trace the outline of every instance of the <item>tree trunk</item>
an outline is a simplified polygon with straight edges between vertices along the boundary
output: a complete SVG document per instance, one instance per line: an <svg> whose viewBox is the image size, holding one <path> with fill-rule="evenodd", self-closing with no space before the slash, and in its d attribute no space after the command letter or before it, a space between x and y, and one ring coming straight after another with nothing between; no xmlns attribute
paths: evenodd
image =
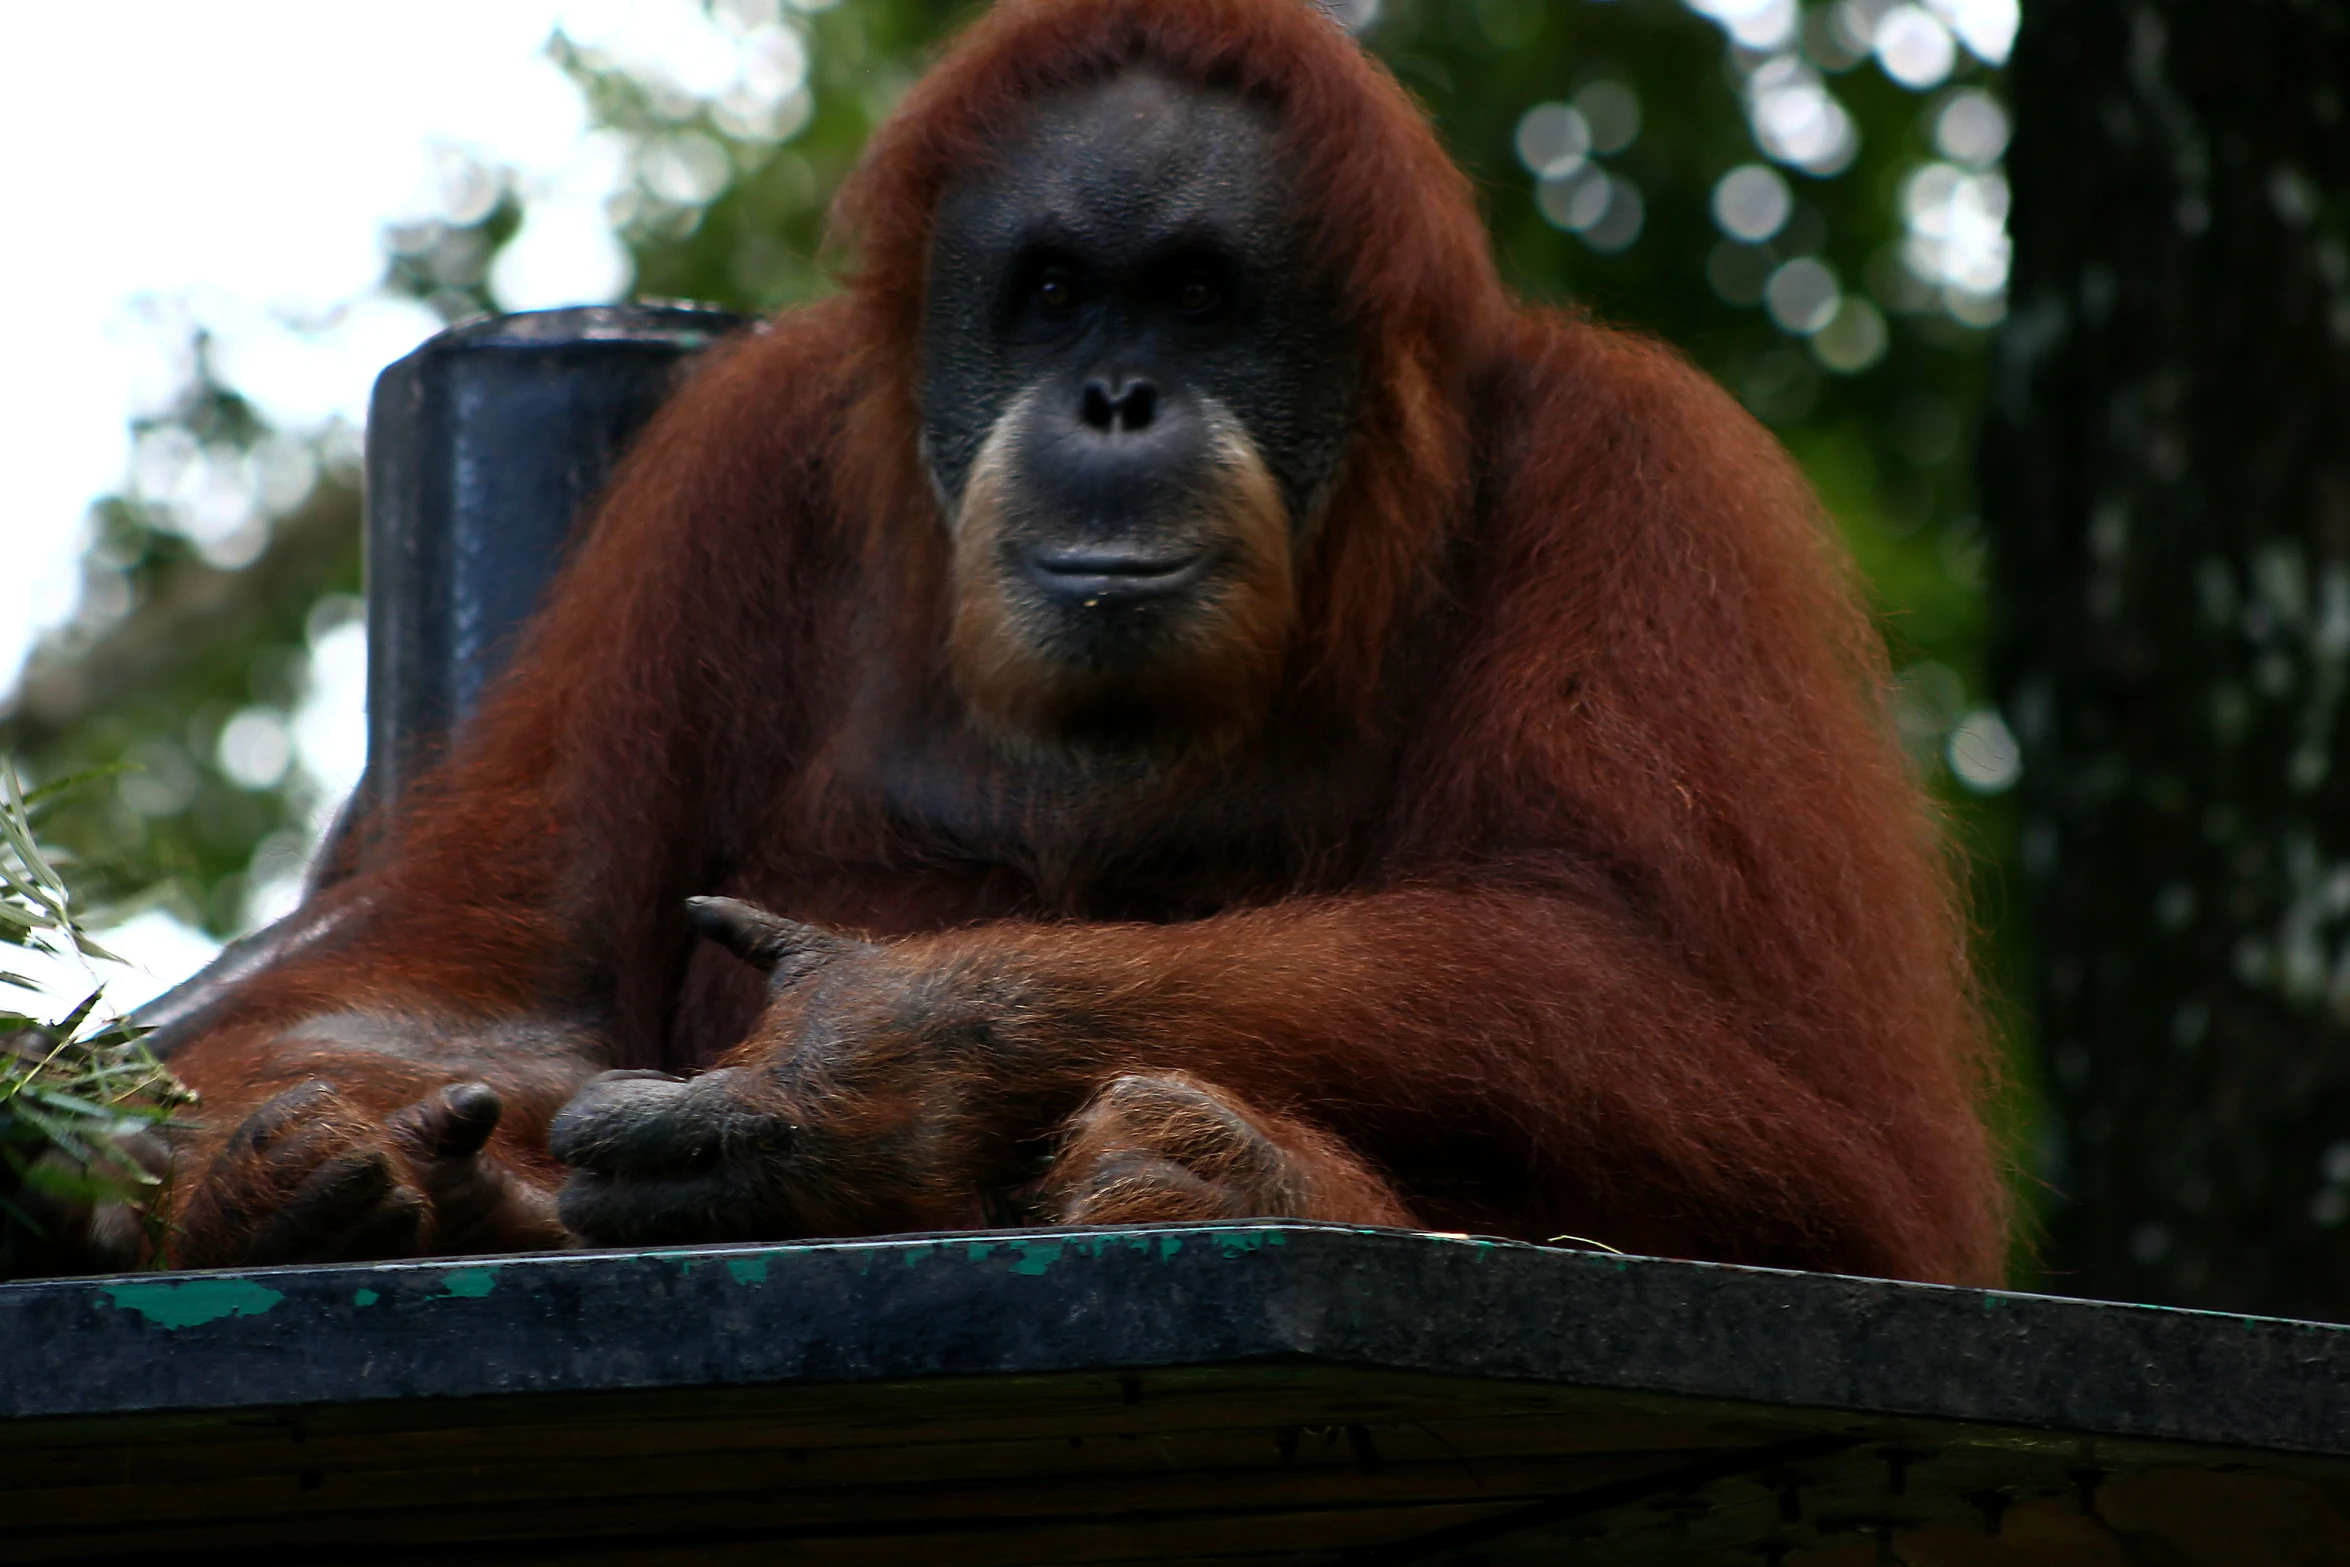
<svg viewBox="0 0 2350 1567"><path fill-rule="evenodd" d="M2350 119L2350 7L2341 0L2027 0L2012 72L2015 268L1984 434L1984 499L1999 608L1994 677L2025 754L2020 851L2035 930L2039 1031L2049 1090L2049 1286L2074 1293L2306 1316L2350 1317L2350 732Z"/></svg>

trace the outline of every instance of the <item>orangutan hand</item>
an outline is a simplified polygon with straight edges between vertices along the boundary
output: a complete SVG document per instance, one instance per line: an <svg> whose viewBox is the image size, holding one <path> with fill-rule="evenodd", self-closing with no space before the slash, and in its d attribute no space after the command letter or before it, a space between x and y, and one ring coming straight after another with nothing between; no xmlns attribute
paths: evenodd
<svg viewBox="0 0 2350 1567"><path fill-rule="evenodd" d="M685 1081L646 1071L607 1072L589 1082L552 1123L550 1150L573 1171L559 1198L564 1224L592 1244L676 1243L951 1227L976 1219L978 1194L995 1178L1010 1128L988 1089L995 1079L991 1034L977 1003L954 974L926 971L915 948L870 943L775 916L731 899L704 898L690 904L697 925L770 975L770 1007L731 1064Z"/></svg>
<svg viewBox="0 0 2350 1567"><path fill-rule="evenodd" d="M503 1112L501 1096L484 1082L451 1083L381 1118L372 1116L329 1081L314 1080L276 1094L251 1113L218 1149L202 1173L182 1172L190 1187L180 1200L173 1256L182 1268L209 1268L540 1249L566 1244L551 1194L483 1152Z"/></svg>

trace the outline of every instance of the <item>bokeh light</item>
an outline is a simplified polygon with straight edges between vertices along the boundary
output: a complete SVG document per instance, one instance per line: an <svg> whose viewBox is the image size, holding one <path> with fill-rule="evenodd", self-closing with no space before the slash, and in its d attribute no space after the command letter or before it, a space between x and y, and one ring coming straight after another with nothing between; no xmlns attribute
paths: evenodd
<svg viewBox="0 0 2350 1567"><path fill-rule="evenodd" d="M1848 112L1828 89L1817 71L1793 53L1769 56L1747 76L1749 111L1756 142L1769 157L1819 177L1843 172L1859 154L1859 133Z"/></svg>
<svg viewBox="0 0 2350 1567"><path fill-rule="evenodd" d="M1582 168L1594 146L1591 127L1580 109L1565 103L1551 102L1534 105L1520 119L1514 142L1521 163L1540 180L1556 182L1570 178Z"/></svg>
<svg viewBox="0 0 2350 1567"><path fill-rule="evenodd" d="M2006 63L2020 22L2020 0L1927 0L1930 7L1975 57L1994 67Z"/></svg>
<svg viewBox="0 0 2350 1567"><path fill-rule="evenodd" d="M2009 247L2006 226L2007 188L1998 167L2011 133L2006 110L1988 87L1962 83L1924 106L1922 124L1939 158L1908 170L1901 188L1902 240L1865 269L1874 301L1855 298L1851 310L1818 289L1819 273L1785 268L1820 247L1817 237L1784 232L1802 205L1785 179L1763 164L1740 164L1715 177L1710 208L1725 240L1708 254L1705 273L1716 295L1733 305L1767 304L1781 329L1809 337L1822 366L1851 375L1882 361L1892 345L1882 306L1903 314L1936 313L1979 329L2003 318ZM1831 0L1825 4L1781 6L1762 0L1683 0L1689 8L1718 22L1733 43L1727 62L1742 83L1754 145L1772 164L1824 180L1851 168L1861 151L1859 132L1830 78L1874 59L1889 80L1910 91L1930 93L1976 61L1996 65L2005 61L2020 17L2016 0ZM1573 204L1555 194L1543 206L1555 218Z"/></svg>
<svg viewBox="0 0 2350 1567"><path fill-rule="evenodd" d="M1605 172L1585 166L1563 178L1547 177L1538 184L1536 196L1538 207L1554 225L1571 232L1587 231L1604 216L1610 199L1610 183Z"/></svg>
<svg viewBox="0 0 2350 1567"><path fill-rule="evenodd" d="M273 788L283 780L294 759L293 742L284 713L270 707L250 707L236 713L222 729L217 745L217 762L224 776L243 789L258 790Z"/></svg>
<svg viewBox="0 0 2350 1567"><path fill-rule="evenodd" d="M1687 0L1691 8L1716 20L1740 44L1749 50L1770 51L1784 47L1793 39L1800 21L1800 9L1794 0Z"/></svg>
<svg viewBox="0 0 2350 1567"><path fill-rule="evenodd" d="M1955 38L1939 18L1921 5L1899 5L1879 19L1872 38L1875 53L1886 73L1905 87L1921 91L1938 85L1948 78L1958 58Z"/></svg>
<svg viewBox="0 0 2350 1567"><path fill-rule="evenodd" d="M1764 301L1774 322L1791 334L1806 336L1823 330L1836 318L1843 296L1837 276L1825 262L1813 257L1799 257L1776 268L1765 286Z"/></svg>
<svg viewBox="0 0 2350 1567"><path fill-rule="evenodd" d="M1622 82L1603 78L1587 84L1574 95L1572 106L1585 120L1592 151L1608 155L1621 153L1637 140L1642 122L1641 102L1634 90Z"/></svg>
<svg viewBox="0 0 2350 1567"><path fill-rule="evenodd" d="M1831 319L1811 337L1811 350L1824 366L1838 374L1859 374L1882 361L1890 345L1890 332L1884 316L1872 302L1859 296L1847 295L1840 300Z"/></svg>
<svg viewBox="0 0 2350 1567"><path fill-rule="evenodd" d="M1545 218L1560 228L1578 235L1593 248L1603 253L1621 252L1637 239L1645 221L1645 201L1633 182L1586 163L1564 178L1545 178L1537 184L1536 201Z"/></svg>
<svg viewBox="0 0 2350 1567"><path fill-rule="evenodd" d="M1580 231L1585 242L1600 253L1613 254L1629 248L1638 238L1645 224L1645 199L1637 185L1623 176L1611 175L1607 177L1607 206L1598 219Z"/></svg>
<svg viewBox="0 0 2350 1567"><path fill-rule="evenodd" d="M1784 179L1775 171L1761 164L1746 164L1733 169L1717 182L1711 200L1711 210L1718 226L1731 238L1758 245L1778 234L1785 225L1793 207L1793 199Z"/></svg>
<svg viewBox="0 0 2350 1567"><path fill-rule="evenodd" d="M1937 160L1920 166L1904 180L1899 201L1907 231L1900 254L1911 272L1927 283L1942 286L1951 312L1977 325L1995 322L2008 277L2012 245L2006 228L2010 190L2003 175L1995 171L1974 172Z"/></svg>
<svg viewBox="0 0 2350 1567"><path fill-rule="evenodd" d="M1952 772L1964 786L1980 794L1996 794L2011 788L2022 775L2021 749L2002 715L1988 708L1976 710L1960 721L1952 731L1945 751Z"/></svg>
<svg viewBox="0 0 2350 1567"><path fill-rule="evenodd" d="M1978 170L1996 163L2004 154L2010 135L2009 119L2003 107L1990 94L1976 88L1954 92L1935 115L1933 137L1937 150L1949 160Z"/></svg>
<svg viewBox="0 0 2350 1567"><path fill-rule="evenodd" d="M1613 79L1599 79L1583 86L1570 102L1545 102L1534 105L1518 120L1513 145L1522 164L1536 176L1536 207L1553 226L1580 236L1587 245L1604 254L1618 253L1636 242L1646 222L1646 202L1636 182L1597 165L1593 155L1620 153L1638 139L1641 111L1636 93Z"/></svg>
<svg viewBox="0 0 2350 1567"><path fill-rule="evenodd" d="M121 802L137 815L153 817L171 816L185 809L194 798L202 779L184 748L170 740L148 740L132 746L124 755L124 770L117 778L116 789Z"/></svg>

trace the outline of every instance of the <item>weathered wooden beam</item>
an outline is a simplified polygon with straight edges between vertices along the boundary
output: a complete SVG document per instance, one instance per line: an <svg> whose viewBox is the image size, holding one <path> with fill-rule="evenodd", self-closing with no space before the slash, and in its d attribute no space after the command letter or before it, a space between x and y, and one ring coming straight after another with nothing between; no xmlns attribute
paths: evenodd
<svg viewBox="0 0 2350 1567"><path fill-rule="evenodd" d="M2109 1560L2115 1530L2160 1542L2166 1563L2318 1561L2350 1539L2350 1328L1575 1252L1453 1237L1271 1223L1236 1227L1002 1233L42 1282L0 1288L0 1560L259 1550L354 1559L764 1559L964 1562L1558 1560L1562 1542L1605 1541L1604 1560L1752 1563L1792 1551L1922 1552L1917 1561Z"/></svg>

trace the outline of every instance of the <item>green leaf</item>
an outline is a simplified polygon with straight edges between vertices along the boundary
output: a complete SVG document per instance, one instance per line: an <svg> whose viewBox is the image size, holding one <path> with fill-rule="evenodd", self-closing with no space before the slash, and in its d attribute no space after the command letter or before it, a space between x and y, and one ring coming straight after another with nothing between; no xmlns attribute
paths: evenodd
<svg viewBox="0 0 2350 1567"><path fill-rule="evenodd" d="M30 832L29 819L13 766L0 765L0 834L14 852L25 876L7 872L7 880L63 919L69 894L63 879L36 844ZM5 867L5 860L0 858L0 869Z"/></svg>
<svg viewBox="0 0 2350 1567"><path fill-rule="evenodd" d="M24 1121L40 1131L52 1145L78 1163L87 1164L93 1160L92 1152L82 1141L77 1129L20 1097L15 1103L15 1113Z"/></svg>
<svg viewBox="0 0 2350 1567"><path fill-rule="evenodd" d="M78 925L69 925L67 929L77 950L86 957L127 966L129 962L85 934Z"/></svg>
<svg viewBox="0 0 2350 1567"><path fill-rule="evenodd" d="M103 996L103 986L91 991L72 1011L65 1019L55 1025L56 1032L65 1039L75 1035L97 1006Z"/></svg>
<svg viewBox="0 0 2350 1567"><path fill-rule="evenodd" d="M59 797L95 780L118 775L136 770L130 764L117 762L84 769L74 772L22 794L21 801L28 813L37 814L38 807L53 803Z"/></svg>

